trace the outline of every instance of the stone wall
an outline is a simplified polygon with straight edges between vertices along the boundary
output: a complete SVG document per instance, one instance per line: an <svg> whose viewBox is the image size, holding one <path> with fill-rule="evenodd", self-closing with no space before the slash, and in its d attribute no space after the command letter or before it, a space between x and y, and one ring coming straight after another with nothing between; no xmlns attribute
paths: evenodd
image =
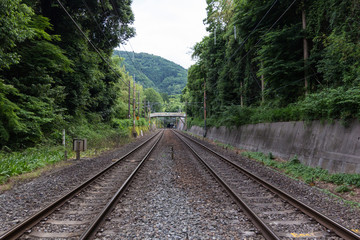
<svg viewBox="0 0 360 240"><path fill-rule="evenodd" d="M311 166L318 166L327 169L332 172L360 173L360 121L355 121L348 127L344 127L339 121L332 124L324 124L318 121L315 121L309 124L302 122L289 122L265 123L250 125L246 125L236 128L229 129L225 127L215 128L208 129L207 138L229 144L235 147L252 151L259 151L265 153L271 152L275 155L287 160L296 155L301 162ZM194 126L188 131L201 136L203 135L203 129L199 127Z"/></svg>

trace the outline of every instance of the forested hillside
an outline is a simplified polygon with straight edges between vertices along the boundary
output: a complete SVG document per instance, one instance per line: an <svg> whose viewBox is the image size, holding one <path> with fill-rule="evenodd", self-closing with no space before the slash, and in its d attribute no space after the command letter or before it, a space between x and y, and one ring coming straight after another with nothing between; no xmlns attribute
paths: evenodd
<svg viewBox="0 0 360 240"><path fill-rule="evenodd" d="M85 136L84 132L92 128L97 131L103 129L101 136L106 138L106 133L118 134L119 130L108 128L117 126L119 119L127 118L127 85L132 82L132 78L128 76L123 68L118 67L118 59L112 59L113 49L134 35L135 30L131 26L134 18L129 1L116 0L106 1L89 0L85 1L63 0L0 0L0 148L11 149L17 149L32 146L44 142L48 143L52 141L61 144L62 128L71 136ZM136 86L140 91L142 103L143 97L142 86Z"/></svg>
<svg viewBox="0 0 360 240"><path fill-rule="evenodd" d="M211 125L230 125L271 121L327 119L340 119L347 120L360 117L360 2L352 0L281 0L250 0L212 0L207 2L207 17L205 21L209 35L194 46L193 56L198 62L189 68L187 86L183 93L183 99L189 103L188 113L195 118L203 118L203 109L204 83L207 96L207 114Z"/></svg>
<svg viewBox="0 0 360 240"><path fill-rule="evenodd" d="M123 63L126 69L131 76L136 75L136 81L142 84L146 88L150 87L155 89L162 93L166 93L170 95L180 94L186 85L187 79L187 72L184 68L179 65L172 62L161 57L150 54L144 53L137 53L121 51L114 51L114 55L120 56L125 59Z"/></svg>

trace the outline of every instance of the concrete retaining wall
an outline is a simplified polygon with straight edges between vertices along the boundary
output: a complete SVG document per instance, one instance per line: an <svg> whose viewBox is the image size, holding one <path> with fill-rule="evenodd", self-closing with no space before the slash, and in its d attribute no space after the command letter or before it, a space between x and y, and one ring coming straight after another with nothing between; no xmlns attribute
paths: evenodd
<svg viewBox="0 0 360 240"><path fill-rule="evenodd" d="M215 128L208 129L207 138L229 144L238 148L253 151L259 151L265 153L271 152L275 155L285 159L289 159L296 155L301 162L311 166L318 166L333 172L360 173L360 121L355 121L346 128L338 122L331 124L324 124L318 121L314 121L310 125L303 122L290 122L266 123L251 125L246 125L236 128L229 129L225 127ZM189 131L198 135L203 136L203 128L193 126Z"/></svg>

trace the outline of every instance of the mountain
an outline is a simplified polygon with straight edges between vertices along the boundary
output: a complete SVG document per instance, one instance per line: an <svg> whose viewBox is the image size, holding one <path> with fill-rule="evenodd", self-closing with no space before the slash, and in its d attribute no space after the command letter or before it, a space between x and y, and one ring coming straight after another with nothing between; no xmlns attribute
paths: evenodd
<svg viewBox="0 0 360 240"><path fill-rule="evenodd" d="M140 82L145 88L153 88L162 93L166 93L170 95L180 94L186 85L187 81L187 70L175 63L165 59L161 57L150 54L144 53L136 53L123 51L119 51L115 50L113 54L124 58L123 64L131 76L135 75L136 82ZM135 63L136 69L134 66Z"/></svg>

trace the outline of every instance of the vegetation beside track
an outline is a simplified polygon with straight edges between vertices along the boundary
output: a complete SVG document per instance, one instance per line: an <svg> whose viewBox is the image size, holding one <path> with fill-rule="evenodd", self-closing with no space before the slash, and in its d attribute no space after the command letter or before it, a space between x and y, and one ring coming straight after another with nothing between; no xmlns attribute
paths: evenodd
<svg viewBox="0 0 360 240"><path fill-rule="evenodd" d="M318 120L331 122L339 118L345 126L350 123L352 119L360 119L360 87L355 87L348 89L341 87L336 89L329 89L323 92L310 94L303 100L285 107L277 107L271 104L255 107L242 107L234 105L228 107L218 116L213 116L207 119L207 126L212 127L227 126L227 127L269 122L298 121L307 121ZM188 128L194 125L199 126L204 126L204 120L201 118L188 118Z"/></svg>
<svg viewBox="0 0 360 240"><path fill-rule="evenodd" d="M197 62L189 68L187 86L183 91L182 98L187 104L186 111L191 124L203 127L206 108L207 126L236 126L263 122L327 120L342 120L345 125L352 119L360 118L360 94L359 47L360 5L351 0L283 1L239 1L213 0L207 2L207 17L204 21L207 27L208 35L194 46L193 57ZM204 110L204 98L207 102Z"/></svg>
<svg viewBox="0 0 360 240"><path fill-rule="evenodd" d="M66 142L66 150L68 154L68 158L73 158L75 154L72 150L72 138L88 138L88 150L82 154L82 157L88 157L96 155L104 151L117 147L130 141L131 140L132 126L133 122L129 119L123 120L117 120L113 122L113 126L102 124L92 125L83 119L68 127ZM31 172L59 162L65 159L65 150L63 146L51 142L47 142L26 150L13 152L0 151L0 184L4 184L12 177ZM144 134L148 129L147 122L145 119L136 120L136 130L139 135L142 130Z"/></svg>
<svg viewBox="0 0 360 240"><path fill-rule="evenodd" d="M284 173L290 177L300 180L311 185L318 185L318 183L328 183L335 184L336 186L333 191L337 194L348 193L352 196L355 196L355 191L360 188L360 174L330 173L326 170L318 167L311 167L303 165L295 155L290 161L283 161L274 158L274 156L270 153L267 155L263 153L259 152L243 152L242 155L251 159L253 159L267 166L271 167ZM360 203L359 202L351 204L360 207Z"/></svg>

